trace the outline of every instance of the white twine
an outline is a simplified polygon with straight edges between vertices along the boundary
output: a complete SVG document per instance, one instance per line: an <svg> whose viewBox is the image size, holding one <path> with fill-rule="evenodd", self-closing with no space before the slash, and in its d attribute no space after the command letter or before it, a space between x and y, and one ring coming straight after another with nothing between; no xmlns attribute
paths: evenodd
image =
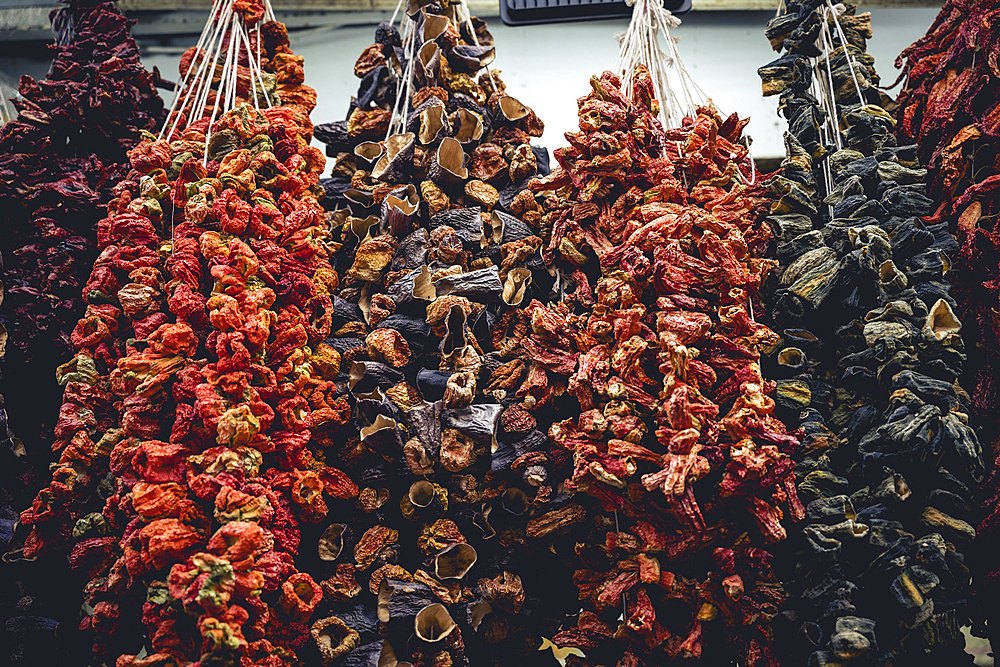
<svg viewBox="0 0 1000 667"><path fill-rule="evenodd" d="M823 26L825 31L829 34L829 26L826 20L827 14L832 19L844 50L845 56L848 62L851 74L859 100L861 106L866 105L855 69L856 62L849 48L847 39L838 18L838 16L846 12L846 7L842 4L834 5L831 0L827 0L827 5L823 14L824 19ZM832 36L829 40L832 46Z"/></svg>
<svg viewBox="0 0 1000 667"><path fill-rule="evenodd" d="M664 9L662 0L626 0L633 8L632 18L626 32L619 35L620 49L614 70L622 76L622 91L627 97L632 95L633 85L631 74L638 65L645 65L649 72L655 97L661 102L659 117L665 128L681 126L684 116L695 116L698 101L708 98L694 80L684 64L676 47L677 38L671 33L671 28L677 28L682 22L668 10ZM661 35L666 45L666 52L661 45Z"/></svg>
<svg viewBox="0 0 1000 667"><path fill-rule="evenodd" d="M396 83L396 98L385 137L386 141L392 135L403 131L409 114L411 97L414 91L413 81L415 62L419 57L419 48L423 44L418 42L416 23L409 15L402 11L405 0L399 0L389 24L394 26L398 16L400 23L397 29L401 36L402 50L406 58L406 64L402 68L401 77ZM454 23L457 27L462 24L467 25L473 44L477 47L481 46L471 20L471 15L466 0L459 0L451 5L455 11ZM495 92L497 85L491 68L487 65L485 69Z"/></svg>
<svg viewBox="0 0 1000 667"><path fill-rule="evenodd" d="M401 36L401 49L406 59L405 64L401 62L401 76L396 83L396 95L388 128L385 136L385 140L405 127L405 119L408 114L409 100L412 88L413 63L417 56L415 46L416 36L415 23L411 17L405 12L400 16L405 0L399 0L390 22L390 26L394 26L397 16L400 21L397 29Z"/></svg>
<svg viewBox="0 0 1000 667"><path fill-rule="evenodd" d="M476 32L471 20L471 15L466 0L459 0L454 6L455 8L456 22L460 23L464 22L468 29L474 44L477 48L481 47ZM485 68L492 85L494 92L498 92L491 68L487 64Z"/></svg>
<svg viewBox="0 0 1000 667"><path fill-rule="evenodd" d="M811 91L825 112L826 118L819 128L820 138L824 145L833 144L837 150L843 150L843 140L839 122L842 113L835 96L835 86L833 78L831 61L832 55L836 48L830 26L831 21L842 46L859 101L862 106L866 104L856 71L857 62L848 46L848 42L838 17L847 11L843 4L835 4L830 0L826 0L826 5L815 9L822 20L820 34L815 44L821 52L820 56L810 59L814 74L811 84ZM833 177L829 160L822 160L822 174L826 193L833 189ZM833 206L828 204L828 211L833 217Z"/></svg>
<svg viewBox="0 0 1000 667"><path fill-rule="evenodd" d="M209 121L205 134L205 147L203 163L207 165L208 159L209 147L211 136L211 129L215 122L216 117L220 107L220 99L225 106L226 90L225 90L228 80L229 73L233 63L234 39L230 38L228 42L228 48L216 94ZM214 67L209 74L209 83L213 77ZM235 31L235 25L230 33Z"/></svg>
<svg viewBox="0 0 1000 667"><path fill-rule="evenodd" d="M178 110L178 104L183 109L195 88L195 82L200 80L200 71L206 64L207 59L203 54L206 47L215 40L216 34L221 28L224 21L222 17L214 23L212 18L216 16L218 11L227 16L232 6L232 0L228 0L220 9L214 4L209 18L200 36L195 48L195 57L202 56L196 69L194 61L176 88L173 101L167 115L167 121L158 135L158 139L163 138L165 133L168 141L177 123L174 112Z"/></svg>
<svg viewBox="0 0 1000 667"><path fill-rule="evenodd" d="M261 64L261 48L262 34L260 21L251 31L234 9L234 0L213 0L212 10L195 48L195 57L176 90L166 121L157 139L167 138L168 142L181 127L180 113L190 105L191 111L188 123L204 118L214 89L208 128L206 132L204 163L208 161L208 146L215 120L234 108L237 101L240 76L240 60L245 56L247 63L247 72L255 109L261 109L261 99L269 109L275 101L265 88L263 70ZM264 0L264 15L262 21L274 21L274 12L269 0ZM256 31L256 50L252 45L251 35ZM218 83L214 82L216 72L220 72Z"/></svg>
<svg viewBox="0 0 1000 667"><path fill-rule="evenodd" d="M19 93L16 87L10 85L7 81L0 77L0 126L4 125L17 116L10 104L9 101L18 97Z"/></svg>
<svg viewBox="0 0 1000 667"><path fill-rule="evenodd" d="M654 95L660 103L659 119L665 129L682 126L685 117L696 117L698 105L708 100L708 96L696 81L684 63L677 46L679 39L670 32L681 25L680 19L664 8L662 0L625 0L634 9L627 32L616 35L620 43L620 49L614 70L622 76L622 93L629 98L633 91L632 73L638 65L645 65L650 74ZM744 136L752 176L748 181L740 169L736 168L736 176L745 184L753 186L757 183L757 170L751 153L749 137ZM679 156L684 156L683 144L679 140L676 144ZM686 189L687 185L686 174L682 169L681 178ZM661 47L661 35L666 46L666 52Z"/></svg>
<svg viewBox="0 0 1000 667"><path fill-rule="evenodd" d="M682 126L685 117L696 117L698 105L708 100L708 96L698 84L684 63L677 46L679 39L672 34L672 29L679 27L682 22L668 10L664 9L662 0L625 0L633 9L632 17L627 31L617 35L621 48L614 68L622 77L622 92L627 97L631 97L633 90L632 74L638 65L646 66L652 82L654 96L660 103L659 119L665 129ZM748 137L744 137L751 168L751 178L748 182L740 169L736 170L738 179L751 186L757 183L757 174L751 153ZM683 144L676 142L679 155L684 156ZM686 175L682 169L681 176L686 188ZM667 45L665 51L661 44Z"/></svg>

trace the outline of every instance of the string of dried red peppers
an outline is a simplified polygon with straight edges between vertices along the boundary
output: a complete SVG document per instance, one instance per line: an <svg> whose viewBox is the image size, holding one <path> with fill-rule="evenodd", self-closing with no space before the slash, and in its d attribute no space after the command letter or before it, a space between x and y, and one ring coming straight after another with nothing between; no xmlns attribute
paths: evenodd
<svg viewBox="0 0 1000 667"><path fill-rule="evenodd" d="M996 305L1000 290L1000 244L997 240L997 216L1000 211L1000 105L998 101L1000 32L997 28L1000 4L994 0L981 2L948 0L925 36L903 51L895 63L903 69L904 85L897 99L897 133L901 140L915 141L930 173L929 193L939 205L932 218L947 223L959 239L961 251L955 259L955 291L963 321L976 325L966 328L971 361L968 367L980 437L992 462L992 471L980 490L982 513L976 541L984 545L994 545L1000 532L1000 436L996 416L1000 403L1000 336ZM994 646L1000 645L995 599L1000 589L1000 571L988 547L975 553L976 591L978 619L985 621Z"/></svg>
<svg viewBox="0 0 1000 667"><path fill-rule="evenodd" d="M0 129L0 247L3 285L0 289L0 356L4 356L0 408L0 543L5 544L4 575L0 580L0 661L29 665L61 663L73 650L72 634L65 627L77 623L79 593L73 594L65 562L52 552L30 562L19 557L15 520L46 480L61 392L52 369L72 354L71 330L86 308L81 292L97 253L96 223L104 214L101 204L127 172L126 150L139 142L139 130L153 128L163 119L163 105L153 85L154 77L140 65L138 47L129 34L130 22L112 2L72 1L50 13L56 44L52 46L53 62L44 80L22 77L15 105L19 114Z"/></svg>
<svg viewBox="0 0 1000 667"><path fill-rule="evenodd" d="M4 437L2 466L7 500L19 510L29 502L51 457L49 447L60 392L49 367L52 359L66 360L72 353L70 331L85 309L81 291L96 253L96 223L103 214L101 203L126 173L126 150L138 143L140 130L154 128L163 118L162 103L153 85L153 76L139 63L139 50L129 33L130 23L113 3L73 1L51 13L58 40L49 74L42 81L22 76L15 105L19 115L0 129L0 244L3 259L2 317L10 337L5 346L3 387L13 429L23 439L19 445Z"/></svg>
<svg viewBox="0 0 1000 667"><path fill-rule="evenodd" d="M308 622L324 595L317 583L294 566L303 526L325 517L329 501L354 497L358 490L342 473L325 465L311 434L314 424L338 417L325 359L312 350L330 331L330 289L337 281L327 259L329 234L316 195L325 160L309 143L315 92L303 84L302 59L291 53L283 24L264 23L261 48L265 69L275 74L282 105L260 112L245 104L222 116L214 127L207 166L201 165L208 119L195 120L174 143L149 138L130 153L132 172L118 187L97 235L102 250L87 287L88 312L73 332L78 355L59 371L66 388L57 434L60 462L49 485L21 518L32 530L24 549L27 556L42 549L69 548L73 569L88 578L86 602L93 611L81 624L92 632L93 660L115 661L117 667L197 664L294 665L311 647ZM245 20L252 25L263 15L262 6L246 6Z"/></svg>
<svg viewBox="0 0 1000 667"><path fill-rule="evenodd" d="M554 373L568 377L568 391L579 403L579 415L557 422L549 431L554 446L573 453L568 488L599 501L589 518L589 535L577 543L579 566L574 576L583 608L576 625L553 638L558 645L579 648L587 657L569 657L571 665L658 665L669 659L701 658L712 665L736 658L744 665L773 665L769 622L784 597L765 546L785 538L784 523L803 518L787 453L797 441L773 415L772 384L760 376L759 350L774 341L774 334L752 318L750 305L773 262L761 258L771 233L760 217L768 208L767 188L755 182L741 135L745 122L733 115L724 121L711 106L702 108L680 128L663 131L655 120L656 106L646 68L638 68L631 100L621 95L619 78L609 72L591 79L592 92L579 100L580 132L566 134L571 146L554 151L560 167L519 195L515 203L541 217L545 261L561 272L570 294L557 304L531 306L531 329L522 343L524 354Z"/></svg>

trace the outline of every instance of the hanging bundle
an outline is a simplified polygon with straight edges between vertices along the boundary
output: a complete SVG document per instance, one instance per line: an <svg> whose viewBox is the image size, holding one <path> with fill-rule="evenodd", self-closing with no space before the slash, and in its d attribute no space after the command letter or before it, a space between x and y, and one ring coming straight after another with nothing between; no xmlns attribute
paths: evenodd
<svg viewBox="0 0 1000 667"><path fill-rule="evenodd" d="M97 225L113 186L128 172L126 151L139 141L139 131L153 129L163 120L163 105L153 85L153 76L141 66L137 45L129 33L130 22L112 2L72 1L50 13L55 41L53 62L44 80L22 77L19 90L2 86L2 110L15 109L0 130L0 247L2 271L0 293L0 349L2 372L0 408L0 541L4 546L4 574L0 591L0 662L31 665L60 663L74 649L72 628L78 621L79 594L74 595L63 560L53 551L23 559L19 547L24 534L17 529L17 513L29 505L36 491L47 481L61 393L53 370L73 353L72 330L86 307L82 292L97 252Z"/></svg>
<svg viewBox="0 0 1000 667"><path fill-rule="evenodd" d="M129 33L129 22L112 3L71 2L51 14L58 45L48 78L39 81L23 76L19 95L13 100L19 114L0 130L0 251L3 255L3 302L0 313L9 334L4 369L10 411L30 456L47 463L59 392L51 373L52 366L71 355L70 331L85 308L80 293L95 254L96 223L112 187L127 171L125 152L139 141L139 131L153 129L163 118L162 103L153 85L153 76L140 65L138 48ZM19 484L1 485L11 493L23 493L26 479ZM3 468L24 471L22 463L7 459ZM25 504L31 498L18 495L16 502Z"/></svg>
<svg viewBox="0 0 1000 667"><path fill-rule="evenodd" d="M264 21L274 21L273 11L268 0L261 3L238 3L234 0L215 0L211 15L195 47L187 50L181 60L182 79L177 89L167 120L158 137L169 141L182 129L189 126L200 127L204 124L207 141L203 162L207 161L208 152L215 119L242 103L252 104L255 109L270 108L277 103L275 74L263 72L261 65L261 27Z"/></svg>
<svg viewBox="0 0 1000 667"><path fill-rule="evenodd" d="M783 335L767 362L779 380L778 403L787 420L804 434L797 460L798 491L806 505L806 522L784 557L790 598L782 613L781 658L790 664L912 664L969 663L960 626L967 624L970 577L963 555L975 533L971 525L971 490L982 471L979 444L969 424L967 396L956 381L965 360L960 321L955 315L948 270L958 244L945 226L926 219L932 208L914 146L896 145L890 100L879 90L873 59L864 50L871 33L870 14L855 15L855 7L813 0L791 3L766 28L772 46L787 53L759 70L766 95L781 94L779 108L789 122L788 156L773 183L778 195L770 220L780 233L776 254L782 265L768 294L772 308L765 316Z"/></svg>
<svg viewBox="0 0 1000 667"><path fill-rule="evenodd" d="M330 644L353 640L324 620L313 622L325 595L317 582L296 567L302 535L331 510L345 514L359 491L340 471L325 464L326 451L313 435L316 426L342 418L334 384L340 357L320 344L330 332L335 274L328 261L331 240L315 193L325 160L309 143L315 92L303 84L302 59L291 52L285 26L265 18L265 4L240 4L243 35L233 22L219 76L206 84L191 73L192 58L181 64L201 98L182 85L175 108L193 119L185 124L174 117L160 140L151 134L129 154L132 170L115 188L107 217L98 224L101 251L85 291L89 308L72 335L78 354L57 373L66 388L55 435L60 459L50 482L20 519L29 529L24 555L67 549L74 574L86 581L84 618L94 662L129 667L199 663L279 666L317 661ZM272 77L271 108L255 108L252 89ZM216 7L207 36L228 16ZM186 111L184 99L195 100L194 112Z"/></svg>
<svg viewBox="0 0 1000 667"><path fill-rule="evenodd" d="M1000 4L995 0L976 2L953 0L945 3L927 34L902 52L895 65L903 68L904 85L897 99L898 140L916 142L919 156L929 169L928 193L938 205L931 220L945 223L958 237L961 249L954 258L953 277L958 310L967 327L964 333L970 361L966 366L967 382L976 416L976 426L990 465L989 476L980 490L977 541L983 546L975 551L976 621L985 621L994 647L1000 646L1000 619L993 601L1000 587L1000 569L991 548L1000 533L1000 430L995 419L1000 402L1000 332L996 308L1000 271L1000 245L997 241L997 220L1000 209L997 187L1000 182L1000 136L998 132L1000 73L997 64ZM978 622L975 631L983 630Z"/></svg>
<svg viewBox="0 0 1000 667"><path fill-rule="evenodd" d="M331 611L337 621L359 633L361 645L345 657L345 664L487 665L557 665L552 652L538 650L578 604L564 555L573 552L569 529L583 519L582 510L561 490L543 443L565 389L548 385L543 367L524 357L518 346L532 316L535 298L548 299L554 283L541 258L537 219L521 212L513 198L535 176L548 173L546 150L530 144L544 127L532 110L509 94L500 73L492 68L495 44L484 23L469 15L465 2L400 4L394 19L377 27L376 42L364 50L353 71L362 80L345 121L318 126L317 134L337 162L324 189L339 246L332 257L341 280L334 292L334 324L326 345L340 354L345 421L323 425L332 458L361 488L357 511L332 521L317 546L332 576L321 584L337 595Z"/></svg>

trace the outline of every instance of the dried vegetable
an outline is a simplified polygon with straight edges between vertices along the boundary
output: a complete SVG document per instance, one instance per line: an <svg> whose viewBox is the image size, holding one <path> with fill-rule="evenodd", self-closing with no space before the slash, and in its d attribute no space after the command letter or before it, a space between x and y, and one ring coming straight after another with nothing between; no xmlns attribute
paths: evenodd
<svg viewBox="0 0 1000 667"><path fill-rule="evenodd" d="M765 318L782 337L767 357L765 368L779 378L776 401L787 424L797 427L802 446L796 453L797 490L806 507L806 520L780 558L790 598L781 614L782 660L788 664L835 665L971 663L960 628L969 619L970 571L964 556L974 537L972 493L982 469L979 443L969 424L970 398L957 382L966 359L961 326L950 291L950 264L959 246L945 224L929 217L934 203L926 194L927 170L920 166L916 146L898 146L888 98L880 92L873 59L864 51L871 34L870 15L813 0L787 3L787 11L770 22L765 35L783 56L759 69L765 95L779 95L779 112L788 120L787 157L772 184L779 196L768 218L779 233L774 253L782 265L765 291L770 308Z"/></svg>
<svg viewBox="0 0 1000 667"><path fill-rule="evenodd" d="M82 316L85 305L80 294L96 254L96 223L103 215L101 203L127 171L125 152L139 141L139 130L154 128L163 118L162 103L153 85L153 77L139 62L139 50L129 33L129 22L112 2L73 1L50 15L57 38L50 72L43 81L23 76L15 102L19 115L0 129L0 250L2 257L3 303L0 312L7 334L3 389L13 428L24 441L23 445L4 438L4 469L10 480L2 485L17 508L30 502L33 483L23 457L43 469L48 462L59 394L52 372L57 362L72 355L71 326Z"/></svg>
<svg viewBox="0 0 1000 667"><path fill-rule="evenodd" d="M331 239L316 195L325 160L309 143L315 92L303 83L302 58L291 53L285 26L273 20L267 4L219 2L205 31L228 27L231 59L199 70L197 50L182 58L181 74L188 86L213 85L207 105L185 107L183 86L168 139L149 136L129 153L131 171L116 187L107 215L98 225L99 254L85 292L89 308L72 333L77 354L58 371L66 390L56 431L59 460L50 482L20 519L32 529L24 546L25 556L66 549L75 574L86 579L84 629L89 631L93 662L139 667L200 664L289 665L315 656L311 633L328 642L337 628L310 624L324 594L318 583L295 566L302 536L339 503L343 512L358 490L337 468L326 466L323 443L315 437L318 426L340 418L330 357L320 346L331 329L331 289L338 279L328 260ZM255 94L268 89L265 109Z"/></svg>
<svg viewBox="0 0 1000 667"><path fill-rule="evenodd" d="M895 64L903 69L904 86L897 99L897 133L901 141L917 142L920 158L929 168L928 192L937 204L932 220L946 223L959 239L960 251L953 259L957 302L962 320L971 325L966 332L970 358L967 369L980 438L986 444L992 470L981 491L981 509L978 540L984 545L994 544L1000 534L1000 481L996 456L1000 456L1000 434L995 416L1000 405L1000 337L997 321L998 277L1000 273L1000 247L996 240L996 217L999 211L996 187L1000 179L1000 105L997 93L1000 76L997 60L999 32L996 23L1000 2L946 2L925 36L903 51ZM1000 569L987 546L976 557L978 612L987 621L994 646L1000 645L994 598L1000 591Z"/></svg>
<svg viewBox="0 0 1000 667"><path fill-rule="evenodd" d="M53 373L58 361L70 357L72 328L86 307L81 292L97 253L97 224L112 188L127 172L126 150L139 142L139 130L154 128L163 118L163 107L152 82L154 77L140 65L138 48L129 33L130 23L111 2L73 1L50 13L55 39L53 61L45 80L22 77L14 104L17 114L0 128L0 322L0 353L3 377L0 401L0 543L10 550L21 537L14 535L18 511L29 505L35 492L45 483L61 392ZM65 626L75 624L79 598L66 592L71 587L63 560L26 562L15 552L4 556L0 606L0 662L8 660L15 664L56 664L68 648Z"/></svg>
<svg viewBox="0 0 1000 667"><path fill-rule="evenodd" d="M659 665L677 659L702 659L708 664L774 665L770 620L784 596L767 546L784 538L787 526L802 516L787 452L796 442L773 415L772 384L760 375L759 352L775 335L752 318L752 301L774 262L761 259L770 231L762 221L770 195L756 178L741 136L746 120L720 117L711 105L697 109L678 129L662 130L649 72L641 65L632 72L631 95L623 95L620 77L610 72L591 79L592 92L578 100L581 131L566 134L571 146L554 151L560 166L547 177L536 179L514 201L539 219L544 259L562 278L563 299L546 307L535 305L530 328L514 356L541 365L550 385L562 384L575 401L573 410L550 428L551 456L576 501L588 508L584 533L577 536L574 580L583 609L573 625L552 638L558 646L578 648L586 657L571 656L567 665Z"/></svg>
<svg viewBox="0 0 1000 667"><path fill-rule="evenodd" d="M484 23L469 15L465 3L411 5L398 26L383 22L354 67L361 82L347 120L318 126L316 133L337 163L323 185L339 247L332 260L341 280L333 290L333 332L321 349L339 364L343 421L328 436L338 453L330 459L361 487L356 511L331 521L319 541L323 590L330 596L329 627L358 640L354 645L333 642L324 652L329 664L362 665L374 664L459 665L558 665L551 651L538 649L578 606L566 562L551 550L556 541L571 553L567 532L583 520L583 510L560 489L546 450L547 430L564 387L551 386L544 367L517 353L533 318L545 318L548 311L534 299L546 299L554 282L542 259L536 219L511 202L531 178L548 173L546 150L530 145L544 127L532 110L508 94L498 71L487 67L494 58L494 42Z"/></svg>

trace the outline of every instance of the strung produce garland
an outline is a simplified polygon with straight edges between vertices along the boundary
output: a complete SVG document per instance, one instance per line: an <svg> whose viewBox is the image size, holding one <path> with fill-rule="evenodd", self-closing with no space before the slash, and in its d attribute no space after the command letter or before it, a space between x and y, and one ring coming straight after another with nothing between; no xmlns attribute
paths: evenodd
<svg viewBox="0 0 1000 667"><path fill-rule="evenodd" d="M153 76L140 65L138 48L129 33L130 23L111 2L71 2L50 14L56 39L53 61L46 79L22 78L14 105L18 113L0 129L0 249L2 256L0 326L6 349L2 370L6 407L0 397L2 526L0 541L6 545L1 607L0 660L17 664L57 664L70 649L70 627L77 622L78 595L68 593L64 562L28 562L19 557L13 533L17 516L48 477L52 438L61 393L54 374L55 365L71 355L70 333L86 307L81 293L96 254L96 226L112 188L127 173L126 151L140 141L139 130L154 128L163 118L162 103L153 86ZM3 407L11 413L9 425Z"/></svg>
<svg viewBox="0 0 1000 667"><path fill-rule="evenodd" d="M303 524L319 522L328 512L327 501L355 498L358 489L336 469L326 466L312 427L338 417L328 356L312 350L330 333L330 290L337 279L327 260L329 236L316 195L325 160L309 143L315 92L303 84L302 59L291 53L284 25L271 21L253 30L265 13L266 5L241 3L241 21L251 39L226 65L236 65L260 52L260 67L273 75L280 104L259 111L239 94L218 102L170 143L150 137L129 153L133 171L116 188L108 217L99 223L100 254L88 285L88 313L73 332L78 354L59 371L67 389L56 434L60 460L50 484L20 519L32 529L24 553L69 547L73 570L91 579L85 590L94 659L129 665L233 664L278 666L306 659L338 633L335 627L309 624L324 595L317 582L294 567ZM182 77L192 61L182 60Z"/></svg>
<svg viewBox="0 0 1000 667"><path fill-rule="evenodd" d="M163 119L163 109L151 75L140 65L138 48L129 33L129 22L112 2L71 2L51 14L58 40L48 78L39 81L23 76L16 101L18 116L0 129L0 252L3 256L3 303L0 312L9 335L3 364L6 399L13 426L24 442L16 445L4 437L4 488L17 508L27 505L36 486L31 464L42 469L47 465L59 391L52 372L56 362L71 357L70 331L85 309L81 291L96 253L96 223L102 216L101 202L127 171L125 152L139 141L139 130L154 128ZM12 450L25 449L15 461Z"/></svg>
<svg viewBox="0 0 1000 667"><path fill-rule="evenodd" d="M694 80L682 62L677 47L678 38L673 36L670 29L680 27L681 21L663 8L663 0L633 0L632 17L627 31L618 35L621 45L614 71L622 78L622 93L627 97L632 95L632 72L641 65L647 68L651 80L655 99L660 103L656 116L664 127L674 127L682 125L685 116L694 112L698 101L707 97Z"/></svg>
<svg viewBox="0 0 1000 667"><path fill-rule="evenodd" d="M586 534L577 544L578 564L574 578L583 608L576 625L553 638L559 646L579 648L586 657L570 656L568 665L658 665L674 659L703 659L708 664L723 664L735 658L746 665L773 665L769 622L784 597L765 546L786 537L782 521L802 518L787 453L797 442L773 416L772 385L759 374L759 349L774 341L773 333L753 320L750 303L773 263L759 258L770 236L761 218L768 204L766 187L754 183L746 147L739 144L745 122L734 115L724 121L711 107L701 108L680 127L663 132L657 120L658 105L645 67L634 70L631 99L622 95L620 78L609 72L591 79L592 92L580 99L580 132L566 134L572 145L555 151L560 167L547 177L535 181L515 201L541 219L544 258L564 276L567 298L535 317L521 353L566 378L577 416L562 420L550 428L554 458L563 450L573 455L568 487L580 498L592 498Z"/></svg>
<svg viewBox="0 0 1000 667"><path fill-rule="evenodd" d="M901 141L917 141L920 156L930 170L929 193L939 203L932 220L946 223L958 237L961 249L955 258L956 294L963 320L973 325L968 332L971 364L967 364L980 437L988 446L987 455L993 462L990 475L981 489L981 511L977 539L982 545L993 545L1000 535L1000 480L996 456L1000 456L1000 432L996 417L1000 402L1000 334L997 323L998 278L1000 274L1000 245L995 237L1000 206L1000 103L997 99L1000 86L1000 69L997 65L999 32L996 26L1000 3L948 1L925 36L903 51L895 64L903 68L904 86L897 99L898 134ZM999 619L994 601L1000 590L1000 570L989 546L978 550L975 566L976 579L977 617L986 621L994 646L1000 646Z"/></svg>
<svg viewBox="0 0 1000 667"><path fill-rule="evenodd" d="M780 94L779 110L789 120L788 155L774 185L781 196L772 207L771 223L781 232L775 253L783 265L769 291L767 319L783 334L765 366L780 376L777 399L788 422L798 426L803 446L796 455L798 491L806 505L806 524L790 543L786 578L790 597L782 616L782 660L793 665L970 663L959 626L967 624L971 576L963 555L976 533L970 524L972 491L982 468L979 444L968 424L969 399L957 381L966 358L947 273L958 245L945 224L924 220L934 206L925 193L926 170L919 167L916 146L896 146L893 125L865 40L871 36L870 15L812 0L788 3L786 11L770 22L766 34L774 48L787 54L760 69L765 95Z"/></svg>
<svg viewBox="0 0 1000 667"><path fill-rule="evenodd" d="M495 665L556 665L552 652L539 647L578 606L563 552L573 554L566 532L583 520L583 507L569 501L546 448L546 431L566 387L550 385L545 367L524 356L520 348L532 320L548 312L533 298L547 299L554 282L541 258L536 218L515 216L511 200L535 175L548 173L546 151L530 144L544 129L532 110L507 94L498 72L487 68L494 58L493 37L462 3L426 6L378 27L375 41L354 64L361 83L347 120L316 127L335 163L324 200L341 245L332 260L342 281L334 291L333 334L322 347L341 362L343 421L327 436L340 452L331 460L361 486L357 510L326 527L318 551L330 576L321 586L334 600L330 625L359 632L361 645L334 664Z"/></svg>

